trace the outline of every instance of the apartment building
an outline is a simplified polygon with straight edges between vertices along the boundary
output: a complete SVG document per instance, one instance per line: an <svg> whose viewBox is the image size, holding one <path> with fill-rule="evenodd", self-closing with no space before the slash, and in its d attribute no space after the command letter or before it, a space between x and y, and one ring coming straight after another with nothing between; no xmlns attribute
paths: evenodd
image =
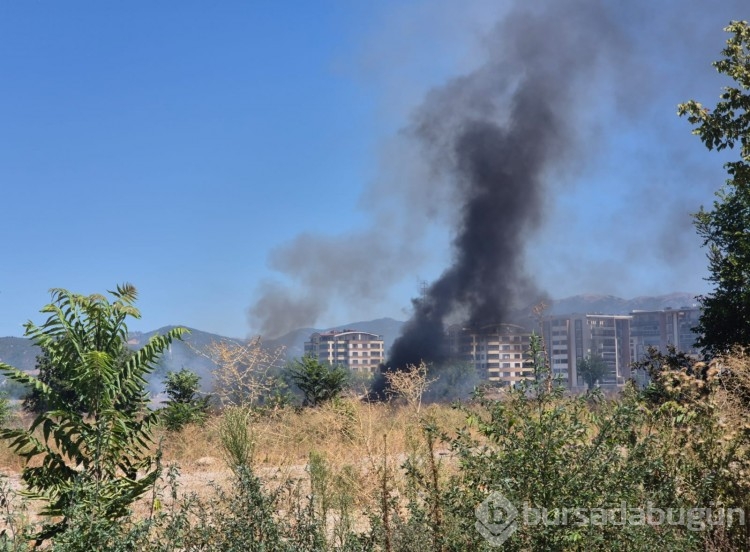
<svg viewBox="0 0 750 552"><path fill-rule="evenodd" d="M452 325L448 330L448 341L451 355L458 360L471 363L481 378L504 385L513 386L519 382L533 376L533 370L527 363L531 332L520 326L509 324L494 324L476 328L468 328Z"/></svg>
<svg viewBox="0 0 750 552"><path fill-rule="evenodd" d="M662 353L666 353L669 345L673 345L677 350L693 355L699 355L701 351L694 345L699 336L693 329L697 326L701 312L700 307L685 307L678 309L668 309L652 311L632 311L631 331L632 353L634 360L638 361L644 358L649 347L654 347Z"/></svg>
<svg viewBox="0 0 750 552"><path fill-rule="evenodd" d="M547 353L553 377L557 379L567 387L570 387L571 381L575 381L571 376L571 356L574 356L572 349L573 336L571 331L572 323L571 319L567 317L556 317L544 321L543 330L545 341L545 349Z"/></svg>
<svg viewBox="0 0 750 552"><path fill-rule="evenodd" d="M630 365L632 361L630 327L631 317L627 315L581 314L549 316L543 321L545 344L549 356L552 372L571 388L581 388L586 386L578 373L578 365L581 360L590 356L600 356L607 365L607 371L600 382L602 386L620 386L631 377Z"/></svg>
<svg viewBox="0 0 750 552"><path fill-rule="evenodd" d="M310 355L322 362L332 365L338 365L346 367L351 371L369 374L375 373L381 363L385 363L385 350L382 336L358 330L346 329L311 334L309 341L305 342L304 347L305 355Z"/></svg>

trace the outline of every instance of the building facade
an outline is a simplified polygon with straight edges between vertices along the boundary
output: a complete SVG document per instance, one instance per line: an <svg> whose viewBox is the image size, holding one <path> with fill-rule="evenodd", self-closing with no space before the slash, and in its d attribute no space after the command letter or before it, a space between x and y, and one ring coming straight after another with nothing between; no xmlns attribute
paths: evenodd
<svg viewBox="0 0 750 552"><path fill-rule="evenodd" d="M451 356L457 360L470 363L476 370L480 378L503 385L512 386L523 380L533 377L533 368L527 364L531 333L524 328L510 324L494 324L476 328L465 328L453 325L448 331L448 339Z"/></svg>
<svg viewBox="0 0 750 552"><path fill-rule="evenodd" d="M572 345L571 320L566 317L556 317L544 321L544 330L545 346L548 356L552 375L567 387L571 387L571 381L575 381L571 376L571 371L574 365L571 361L572 352Z"/></svg>
<svg viewBox="0 0 750 552"><path fill-rule="evenodd" d="M357 330L346 329L346 330L313 333L304 345L305 355L312 356L321 362L334 366L338 365L345 367L351 371L369 374L375 373L380 365L385 362L385 348L382 336Z"/></svg>
<svg viewBox="0 0 750 552"><path fill-rule="evenodd" d="M608 367L599 384L605 387L622 385L632 376L630 367L632 360L630 327L631 317L627 315L572 314L548 317L543 321L545 344L549 356L552 372L570 388L582 388L586 386L578 371L579 361L591 357L600 357Z"/></svg>
<svg viewBox="0 0 750 552"><path fill-rule="evenodd" d="M699 336L693 329L697 326L701 312L700 307L685 307L678 309L667 309L655 311L635 311L631 313L632 318L631 327L632 355L635 361L639 361L645 357L649 347L653 347L663 353L667 352L669 346L674 346L676 350L692 355L700 355L700 350L694 345Z"/></svg>

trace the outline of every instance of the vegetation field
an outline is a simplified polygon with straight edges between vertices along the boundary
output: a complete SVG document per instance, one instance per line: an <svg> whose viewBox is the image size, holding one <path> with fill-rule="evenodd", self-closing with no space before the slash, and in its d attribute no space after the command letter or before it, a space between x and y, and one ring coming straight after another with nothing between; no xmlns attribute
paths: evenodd
<svg viewBox="0 0 750 552"><path fill-rule="evenodd" d="M627 388L621 395L607 398L598 393L570 397L545 373L527 386L487 398L480 393L465 404L421 404L401 398L372 403L346 394L313 407L288 406L272 409L232 406L175 430L156 425L147 453L154 458L155 483L118 514L108 510L105 486L83 476L70 489L70 501L57 517L44 515L45 500L28 500L19 494L23 464L6 444L0 456L7 478L4 490L4 546L10 550L27 550L40 536L40 531L63 519L62 529L39 544L53 550L494 550L500 539L504 550L743 550L750 543L743 513L750 507L750 423L750 359L741 351L709 365L678 355L654 355L642 366L651 372L652 384L645 389ZM500 496L517 511L508 532L501 519L482 517L488 498ZM31 421L28 415L8 422L27 427Z"/></svg>

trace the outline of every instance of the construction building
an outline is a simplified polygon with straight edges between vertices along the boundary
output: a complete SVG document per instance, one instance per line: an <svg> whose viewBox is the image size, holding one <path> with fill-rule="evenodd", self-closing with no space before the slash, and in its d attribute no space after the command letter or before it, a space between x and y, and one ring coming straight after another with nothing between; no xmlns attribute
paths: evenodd
<svg viewBox="0 0 750 552"><path fill-rule="evenodd" d="M321 362L334 366L343 366L354 372L373 374L385 360L385 350L383 337L372 333L349 329L344 329L312 334L309 341L305 342L304 347L305 354L313 357Z"/></svg>
<svg viewBox="0 0 750 552"><path fill-rule="evenodd" d="M581 360L592 357L600 357L607 365L607 371L598 384L604 387L617 386L621 385L631 377L630 365L632 361L630 326L631 319L629 315L573 314L547 317L543 322L545 345L548 353L553 374L565 382L568 387L573 389L586 387L578 371L578 366Z"/></svg>
<svg viewBox="0 0 750 552"><path fill-rule="evenodd" d="M469 328L458 326L451 326L448 330L448 340L451 356L457 360L470 363L476 370L480 378L503 385L513 386L523 380L533 377L533 369L527 362L531 333L520 326L509 324L494 324L476 328Z"/></svg>
<svg viewBox="0 0 750 552"><path fill-rule="evenodd" d="M698 323L701 312L700 307L685 307L678 309L668 309L652 311L632 311L631 335L633 355L635 362L645 357L649 347L653 347L665 354L670 346L674 346L676 350L692 355L699 355L700 351L695 344L699 336L694 330Z"/></svg>

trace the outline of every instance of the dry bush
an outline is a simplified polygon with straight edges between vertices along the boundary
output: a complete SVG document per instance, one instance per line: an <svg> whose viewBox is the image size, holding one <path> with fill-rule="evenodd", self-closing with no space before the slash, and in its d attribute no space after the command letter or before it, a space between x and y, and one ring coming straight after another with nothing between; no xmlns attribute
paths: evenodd
<svg viewBox="0 0 750 552"><path fill-rule="evenodd" d="M439 378L427 379L427 364L423 361L418 365L411 364L407 366L405 370L395 370L384 373L391 394L403 398L412 409L418 414L421 410L422 398L431 384L435 382Z"/></svg>
<svg viewBox="0 0 750 552"><path fill-rule="evenodd" d="M731 476L744 493L750 496L750 352L747 348L737 347L729 354L714 360L709 365L707 375L712 385L712 402L715 406L715 414L717 427L720 434L719 441L724 449L732 449L735 458L726 469L726 475Z"/></svg>
<svg viewBox="0 0 750 552"><path fill-rule="evenodd" d="M270 394L275 388L277 382L276 373L283 367L283 346L276 349L267 349L262 346L261 339L257 337L244 344L229 340L212 341L205 349L193 349L198 353L212 361L216 367L213 372L214 380L214 393L223 406L248 407L257 406L262 398Z"/></svg>
<svg viewBox="0 0 750 552"><path fill-rule="evenodd" d="M333 474L346 474L360 507L374 507L373 498L378 496L384 462L388 467L390 483L396 491L406 486L402 465L408 459L426 458L427 448L421 420L415 420L413 409L385 403L367 403L352 399L342 399L314 409L295 410L286 408L279 418L263 418L255 421L256 453L256 464L270 470L278 468L299 475L307 465L311 453L318 455L325 461ZM432 404L423 409L424 419L433 425L451 432L464 425L464 415L446 405ZM441 458L447 456L447 446L439 446L437 453Z"/></svg>
<svg viewBox="0 0 750 552"><path fill-rule="evenodd" d="M682 497L697 504L704 504L710 501L750 511L750 431L750 356L745 348L736 348L729 354L715 358L708 363L694 361L688 366L664 369L656 373L654 382L661 386L661 400L654 405L654 424L648 428L666 472L672 474L676 492ZM712 539L721 535L710 533Z"/></svg>
<svg viewBox="0 0 750 552"><path fill-rule="evenodd" d="M750 350L738 346L729 354L715 360L710 363L707 375L709 379L715 382L717 401L726 407L727 411L741 415L743 421L747 419L747 415L750 411Z"/></svg>
<svg viewBox="0 0 750 552"><path fill-rule="evenodd" d="M360 461L372 455L377 456L377 450L382 447L382 438L384 434L388 436L389 448L404 453L413 434L420 431L419 423L415 420L410 409L384 403L367 403L352 399L340 399L313 409L285 409L278 417L257 419L254 423L257 440L256 457L260 463L274 464L285 459L303 463L311 450L322 452L343 462ZM463 416L446 405L430 405L424 412L425 416L431 416L443 423L454 422L451 426L459 426Z"/></svg>

